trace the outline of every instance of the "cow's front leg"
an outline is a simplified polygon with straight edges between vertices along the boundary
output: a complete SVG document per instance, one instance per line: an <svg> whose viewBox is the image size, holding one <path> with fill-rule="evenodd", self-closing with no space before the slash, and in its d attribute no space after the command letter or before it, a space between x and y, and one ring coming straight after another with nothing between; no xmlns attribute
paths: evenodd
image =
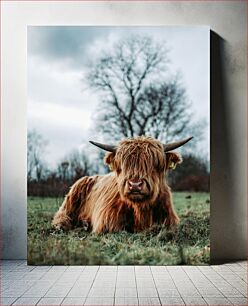
<svg viewBox="0 0 248 306"><path fill-rule="evenodd" d="M57 213L55 215L52 224L55 228L59 229L68 230L77 225L81 221L85 219L84 217L81 218L79 217L84 215L85 200L88 193L89 193L97 178L98 177L83 177L73 184L69 192L65 197L64 201L61 206ZM87 222L91 220L86 219ZM82 225L85 227L85 224Z"/></svg>
<svg viewBox="0 0 248 306"><path fill-rule="evenodd" d="M91 229L91 220L88 218L83 218L79 216L79 220L78 221L77 226L81 228L85 231L90 231Z"/></svg>
<svg viewBox="0 0 248 306"><path fill-rule="evenodd" d="M164 222L164 224L168 227L172 227L178 225L180 221L180 219L174 209L172 197L171 193L170 193L166 200L166 202L165 204L167 216Z"/></svg>
<svg viewBox="0 0 248 306"><path fill-rule="evenodd" d="M66 230L70 230L72 227L72 219L70 216L70 211L68 203L69 200L67 195L65 198L63 203L58 211L55 215L52 222L52 226L56 229L61 230L59 229Z"/></svg>

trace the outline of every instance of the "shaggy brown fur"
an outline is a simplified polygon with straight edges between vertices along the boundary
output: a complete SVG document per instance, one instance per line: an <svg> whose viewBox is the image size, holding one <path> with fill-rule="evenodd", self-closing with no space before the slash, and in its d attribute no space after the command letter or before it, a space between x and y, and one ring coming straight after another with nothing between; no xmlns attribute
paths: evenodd
<svg viewBox="0 0 248 306"><path fill-rule="evenodd" d="M165 175L167 170L177 164L182 162L181 156L177 153L171 152L164 153L163 146L160 142L152 138L143 136L121 141L115 152L107 153L105 157L105 161L113 171L107 175L101 176L84 177L80 179L72 186L63 203L53 220L53 225L57 228L69 229L73 227L88 224L94 233L111 232L115 232L124 230L135 232L144 230L156 223L164 224L168 226L175 225L180 221L173 207L172 196L170 189L165 180ZM129 184L130 180L142 180L142 188L140 192L131 192Z"/></svg>

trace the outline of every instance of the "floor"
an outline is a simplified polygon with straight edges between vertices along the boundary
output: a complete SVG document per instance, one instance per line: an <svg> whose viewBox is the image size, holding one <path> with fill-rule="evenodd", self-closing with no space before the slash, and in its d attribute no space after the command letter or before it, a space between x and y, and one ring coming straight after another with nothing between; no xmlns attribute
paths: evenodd
<svg viewBox="0 0 248 306"><path fill-rule="evenodd" d="M247 262L238 262L230 264L205 266L99 266L27 266L26 261L2 261L1 268L1 305L118 305L216 305L247 305Z"/></svg>

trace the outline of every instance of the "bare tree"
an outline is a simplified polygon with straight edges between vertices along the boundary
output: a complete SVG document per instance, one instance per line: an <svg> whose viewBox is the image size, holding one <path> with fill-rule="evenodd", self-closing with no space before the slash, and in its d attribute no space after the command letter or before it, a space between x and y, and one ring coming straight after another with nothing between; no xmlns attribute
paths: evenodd
<svg viewBox="0 0 248 306"><path fill-rule="evenodd" d="M133 119L137 135L149 135L164 142L170 141L178 135L181 137L189 123L190 115L189 108L189 104L185 95L185 89L180 84L177 78L167 82L161 82L160 84L148 85L140 95L138 99L134 117Z"/></svg>
<svg viewBox="0 0 248 306"><path fill-rule="evenodd" d="M88 158L83 150L79 151L78 150L74 150L69 156L70 167L70 171L71 175L77 178L81 177L82 176L89 175L91 167L90 162Z"/></svg>
<svg viewBox="0 0 248 306"><path fill-rule="evenodd" d="M176 136L183 133L189 123L189 105L186 98L185 91L180 83L178 78L173 78L169 81L166 81L168 57L166 48L164 43L160 43L150 37L142 36L135 37L131 36L119 41L109 52L102 55L92 66L87 77L91 87L98 90L101 95L101 105L98 110L97 121L99 130L104 134L105 138L109 138L117 140L123 137L131 137L144 134L149 135L164 141Z"/></svg>
<svg viewBox="0 0 248 306"><path fill-rule="evenodd" d="M28 181L35 179L35 180L40 181L45 174L47 170L43 159L43 155L45 151L46 147L48 143L36 130L30 130L32 131L28 131L27 140L27 175Z"/></svg>
<svg viewBox="0 0 248 306"><path fill-rule="evenodd" d="M64 180L71 180L77 179L83 176L90 175L92 174L92 166L89 160L84 151L80 151L75 149L73 151L63 158L63 161L58 165L57 172L59 176L60 177Z"/></svg>

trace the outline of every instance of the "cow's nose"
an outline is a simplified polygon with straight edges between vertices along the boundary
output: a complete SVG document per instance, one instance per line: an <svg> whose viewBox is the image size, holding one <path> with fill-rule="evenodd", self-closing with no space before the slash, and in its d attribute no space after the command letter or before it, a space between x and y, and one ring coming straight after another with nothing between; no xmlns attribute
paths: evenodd
<svg viewBox="0 0 248 306"><path fill-rule="evenodd" d="M142 189L143 181L141 180L129 180L128 183L129 189L132 191L140 191Z"/></svg>

